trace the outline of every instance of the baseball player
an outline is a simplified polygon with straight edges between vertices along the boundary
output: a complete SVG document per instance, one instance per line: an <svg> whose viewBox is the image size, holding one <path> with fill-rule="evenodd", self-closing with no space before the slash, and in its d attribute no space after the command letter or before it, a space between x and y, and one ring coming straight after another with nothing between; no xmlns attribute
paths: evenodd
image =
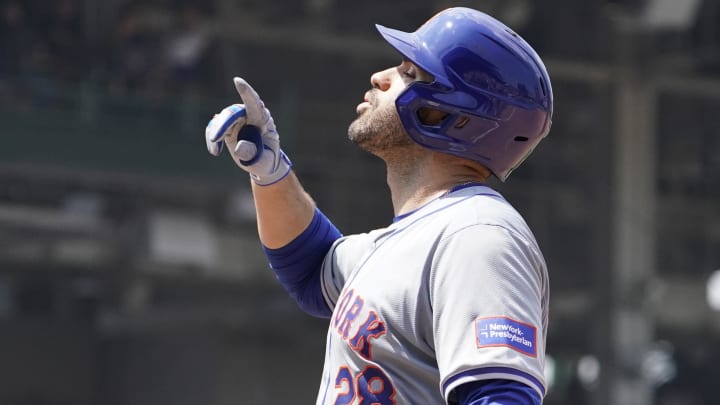
<svg viewBox="0 0 720 405"><path fill-rule="evenodd" d="M229 105L211 120L205 132L208 151L215 156L226 146L237 165L249 173L256 205L259 236L276 277L304 311L329 320L324 367L316 404L540 404L547 390L543 376L548 315L548 274L541 251L523 219L500 194L485 184L492 174L503 182L549 131L553 106L551 84L544 65L532 48L512 30L486 14L465 7L443 10L411 34L377 25L380 35L403 56L401 64L371 75L372 88L367 91L348 132L350 141L384 160L396 218L387 227L344 237L306 193L291 168L291 162L280 148L279 136L270 113L247 82L235 77L234 83L244 104Z"/></svg>

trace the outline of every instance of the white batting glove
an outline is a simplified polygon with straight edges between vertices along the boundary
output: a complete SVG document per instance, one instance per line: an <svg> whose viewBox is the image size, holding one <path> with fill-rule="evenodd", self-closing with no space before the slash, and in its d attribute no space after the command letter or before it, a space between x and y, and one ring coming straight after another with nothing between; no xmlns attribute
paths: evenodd
<svg viewBox="0 0 720 405"><path fill-rule="evenodd" d="M286 176L290 171L292 164L288 158L280 148L279 136L270 112L264 105L256 91L242 78L234 77L234 84L244 104L234 104L227 107L213 117L206 127L205 135L207 148L210 154L219 156L225 143L237 166L248 172L255 183L262 186L274 184Z"/></svg>

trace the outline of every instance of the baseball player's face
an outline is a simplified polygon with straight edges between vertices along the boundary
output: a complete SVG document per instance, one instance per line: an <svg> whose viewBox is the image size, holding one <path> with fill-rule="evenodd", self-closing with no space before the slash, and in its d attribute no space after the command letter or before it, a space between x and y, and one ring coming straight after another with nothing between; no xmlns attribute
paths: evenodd
<svg viewBox="0 0 720 405"><path fill-rule="evenodd" d="M395 147L401 146L415 145L413 141L407 136L399 118L395 105L395 101L399 94L413 81L428 79L428 75L409 61L405 60L400 65L376 73L371 76L372 89L365 93L364 101L357 106L358 118L351 123L348 132L349 139L362 148L372 153L382 155L382 151L387 151Z"/></svg>

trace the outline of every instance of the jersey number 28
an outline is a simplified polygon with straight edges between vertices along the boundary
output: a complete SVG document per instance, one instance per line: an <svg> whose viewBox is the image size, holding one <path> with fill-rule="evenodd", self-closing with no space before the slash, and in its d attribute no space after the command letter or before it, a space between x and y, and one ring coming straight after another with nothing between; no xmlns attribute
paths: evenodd
<svg viewBox="0 0 720 405"><path fill-rule="evenodd" d="M344 366L339 369L335 379L335 386L338 393L334 403L336 405L352 405L357 398L357 405L395 405L394 397L395 393L394 388L387 377L380 368L373 366L368 366L360 373L354 376L348 367Z"/></svg>

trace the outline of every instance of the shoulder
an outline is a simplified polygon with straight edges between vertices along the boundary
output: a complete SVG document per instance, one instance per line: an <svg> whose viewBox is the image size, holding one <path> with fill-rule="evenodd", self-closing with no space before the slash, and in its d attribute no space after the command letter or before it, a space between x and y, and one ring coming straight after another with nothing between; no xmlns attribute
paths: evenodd
<svg viewBox="0 0 720 405"><path fill-rule="evenodd" d="M502 239L506 238L522 240L526 243L536 244L535 238L523 217L500 193L486 186L477 186L461 190L444 197L448 200L447 207L437 218L439 222L444 223L443 239L450 237L456 233L476 233L491 236Z"/></svg>
<svg viewBox="0 0 720 405"><path fill-rule="evenodd" d="M539 276L546 271L545 260L536 239L528 225L518 211L498 193L486 187L474 187L447 197L453 201L438 217L433 219L440 231L435 235L435 263L451 264L451 268L461 267L459 261L467 261L468 268L479 268L480 263L496 263L491 268L500 268L535 269Z"/></svg>

